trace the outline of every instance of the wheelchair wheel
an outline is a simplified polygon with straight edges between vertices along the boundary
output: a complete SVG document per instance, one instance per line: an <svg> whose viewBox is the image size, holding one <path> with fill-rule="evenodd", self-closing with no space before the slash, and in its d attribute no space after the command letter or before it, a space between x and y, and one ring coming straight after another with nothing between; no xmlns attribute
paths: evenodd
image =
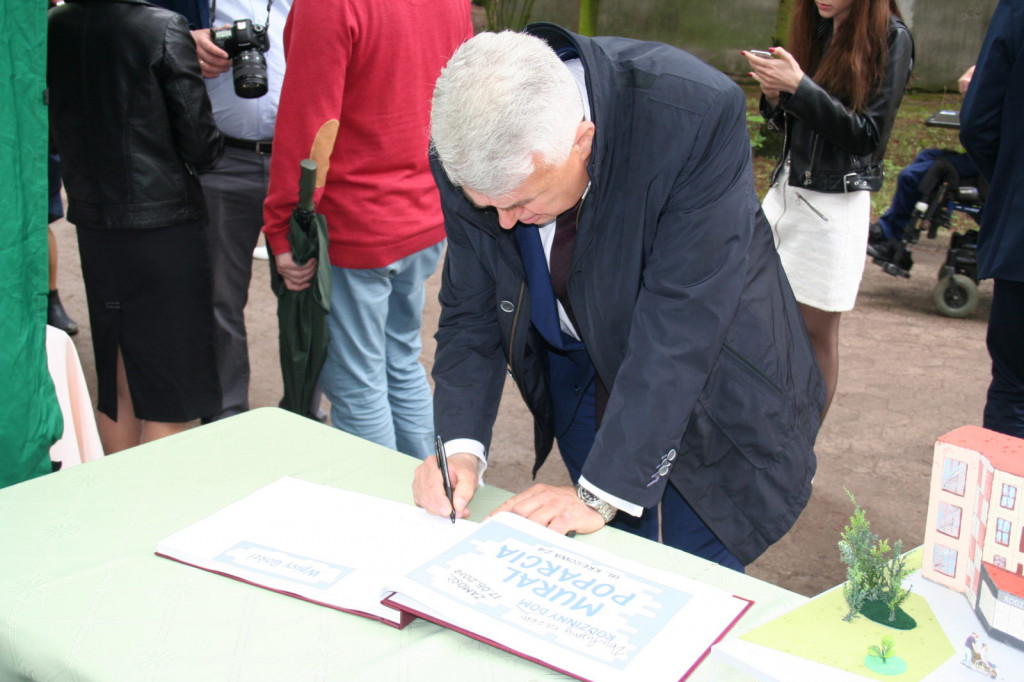
<svg viewBox="0 0 1024 682"><path fill-rule="evenodd" d="M936 306L943 315L955 318L963 318L971 314L977 305L979 296L977 286L969 277L959 274L954 274L941 279L935 288L933 296Z"/></svg>

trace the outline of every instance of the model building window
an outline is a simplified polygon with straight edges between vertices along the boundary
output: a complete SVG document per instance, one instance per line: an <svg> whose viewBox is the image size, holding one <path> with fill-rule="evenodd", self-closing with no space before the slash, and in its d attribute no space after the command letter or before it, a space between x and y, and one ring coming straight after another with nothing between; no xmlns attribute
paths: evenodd
<svg viewBox="0 0 1024 682"><path fill-rule="evenodd" d="M959 495L963 495L965 490L967 468L966 463L954 459L946 458L944 462L942 485L943 490Z"/></svg>
<svg viewBox="0 0 1024 682"><path fill-rule="evenodd" d="M993 555L993 564L998 567L1005 569L1006 567L1006 558L999 555Z"/></svg>
<svg viewBox="0 0 1024 682"><path fill-rule="evenodd" d="M937 528L940 532L958 539L960 534L961 516L962 512L961 508L944 502L940 502L938 512L938 521Z"/></svg>
<svg viewBox="0 0 1024 682"><path fill-rule="evenodd" d="M1008 546L1010 537L1011 526L1010 522L1004 519L997 519L996 526L995 541L1001 545Z"/></svg>
<svg viewBox="0 0 1024 682"><path fill-rule="evenodd" d="M1004 508L1013 510L1015 506L1016 487L1006 484L1002 484L1002 491L1000 501L1000 505Z"/></svg>
<svg viewBox="0 0 1024 682"><path fill-rule="evenodd" d="M955 577L957 557L957 551L953 549L936 544L933 551L933 564L935 570L948 576Z"/></svg>

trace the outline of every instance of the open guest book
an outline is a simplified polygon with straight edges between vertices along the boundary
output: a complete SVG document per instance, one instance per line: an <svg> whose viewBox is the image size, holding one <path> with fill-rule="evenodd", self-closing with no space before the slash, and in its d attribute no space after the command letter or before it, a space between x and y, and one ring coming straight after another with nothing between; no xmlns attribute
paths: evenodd
<svg viewBox="0 0 1024 682"><path fill-rule="evenodd" d="M379 620L401 629L417 616L582 680L683 680L750 606L751 602L700 582L635 562L554 532L516 515L501 513L481 523L437 517L406 504L286 477L265 487L157 543L158 555L315 603Z"/></svg>

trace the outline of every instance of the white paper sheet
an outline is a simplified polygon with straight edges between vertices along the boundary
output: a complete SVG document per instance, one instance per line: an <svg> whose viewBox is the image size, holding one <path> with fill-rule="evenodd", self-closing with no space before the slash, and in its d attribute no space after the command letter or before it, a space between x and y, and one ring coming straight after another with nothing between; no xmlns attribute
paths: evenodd
<svg viewBox="0 0 1024 682"><path fill-rule="evenodd" d="M400 574L472 530L479 524L459 519L454 526L449 519L430 515L414 506L292 478L284 477L235 503L159 542L156 553L200 568L224 574L261 586L341 609L356 611L397 623L399 613L381 604L382 576Z"/></svg>

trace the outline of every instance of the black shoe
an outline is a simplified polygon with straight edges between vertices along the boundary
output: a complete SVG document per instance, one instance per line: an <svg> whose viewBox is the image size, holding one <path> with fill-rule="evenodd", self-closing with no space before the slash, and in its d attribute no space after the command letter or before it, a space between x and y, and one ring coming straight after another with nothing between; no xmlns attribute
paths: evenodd
<svg viewBox="0 0 1024 682"><path fill-rule="evenodd" d="M893 261L895 252L895 245L893 241L886 239L883 242L873 243L869 240L866 250L868 255L876 260Z"/></svg>
<svg viewBox="0 0 1024 682"><path fill-rule="evenodd" d="M874 258L883 258L884 256L879 255L880 251L888 247L889 254L891 258L892 249L889 238L886 236L879 223L875 222L869 225L869 230L867 246L866 250L868 255Z"/></svg>
<svg viewBox="0 0 1024 682"><path fill-rule="evenodd" d="M873 223L870 223L869 228L868 243L869 245L883 243L889 240L878 222Z"/></svg>
<svg viewBox="0 0 1024 682"><path fill-rule="evenodd" d="M894 276L908 277L913 264L913 260L910 252L903 243L895 240L889 240L880 244L868 244L867 252L872 259L874 264L878 265L887 273Z"/></svg>
<svg viewBox="0 0 1024 682"><path fill-rule="evenodd" d="M48 295L48 314L47 323L52 326L57 328L72 336L78 333L78 324L68 316L60 300L59 295L57 290L51 290Z"/></svg>

